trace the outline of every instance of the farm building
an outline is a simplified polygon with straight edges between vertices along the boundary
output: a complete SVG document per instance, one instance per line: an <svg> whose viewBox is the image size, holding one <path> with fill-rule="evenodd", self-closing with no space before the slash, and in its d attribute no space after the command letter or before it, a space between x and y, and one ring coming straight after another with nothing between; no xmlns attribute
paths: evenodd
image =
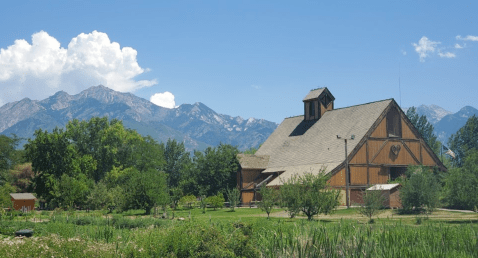
<svg viewBox="0 0 478 258"><path fill-rule="evenodd" d="M304 108L304 114L299 116L286 118L261 146L254 155L239 154L238 158L241 166L237 177L243 203L249 203L261 199L257 192L260 187L278 187L294 174L315 173L324 173L330 175L329 183L332 187L340 189L342 193L341 204L361 203L361 192L375 184L384 184L404 174L408 165L416 165L421 164L432 167L437 167L441 170L447 170L411 123L396 102L391 99L342 108L334 109L334 97L326 87L310 91L303 100Z"/></svg>
<svg viewBox="0 0 478 258"><path fill-rule="evenodd" d="M11 196L11 200L13 204L13 208L16 210L20 210L25 212L29 211L34 210L35 206L36 197L33 194L29 193L11 193L10 196Z"/></svg>
<svg viewBox="0 0 478 258"><path fill-rule="evenodd" d="M385 207L392 208L400 208L402 207L401 202L399 196L399 189L401 185L397 183L395 184L377 184L365 190L368 191L380 191L382 195L384 198L383 206Z"/></svg>

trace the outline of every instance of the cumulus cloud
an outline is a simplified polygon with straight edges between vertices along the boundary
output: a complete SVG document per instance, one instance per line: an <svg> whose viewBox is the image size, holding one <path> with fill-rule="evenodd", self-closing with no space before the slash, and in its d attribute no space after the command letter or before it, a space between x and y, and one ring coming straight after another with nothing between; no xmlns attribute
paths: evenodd
<svg viewBox="0 0 478 258"><path fill-rule="evenodd" d="M461 49L465 47L459 44L457 42L454 47L456 49Z"/></svg>
<svg viewBox="0 0 478 258"><path fill-rule="evenodd" d="M136 59L137 51L129 46L121 48L119 43L111 41L106 33L95 31L88 34L82 33L72 39L66 48L61 47L60 42L43 30L33 34L31 44L23 39L17 40L5 49L0 48L0 91L3 97L0 101L1 104L27 97L34 99L41 99L47 97L60 90L66 91L70 94L74 94L91 86L102 84L114 90L125 92L136 90L140 88L155 85L157 80L134 80L137 76L147 71L140 67Z"/></svg>
<svg viewBox="0 0 478 258"><path fill-rule="evenodd" d="M160 93L156 93L150 97L150 101L155 105L167 108L173 108L177 107L174 98L175 100L175 96L170 92L166 91L167 92Z"/></svg>
<svg viewBox="0 0 478 258"><path fill-rule="evenodd" d="M420 62L424 62L426 57L428 57L430 53L436 52L435 51L438 45L442 43L434 41L429 40L426 36L424 36L419 40L418 44L416 43L411 43L414 47L416 52L419 54Z"/></svg>
<svg viewBox="0 0 478 258"><path fill-rule="evenodd" d="M439 52L438 55L443 58L454 58L457 56L453 53L449 52L443 53L444 52Z"/></svg>
<svg viewBox="0 0 478 258"><path fill-rule="evenodd" d="M457 40L472 41L478 41L478 36L467 35L466 37L463 37L459 35L457 36L456 37Z"/></svg>

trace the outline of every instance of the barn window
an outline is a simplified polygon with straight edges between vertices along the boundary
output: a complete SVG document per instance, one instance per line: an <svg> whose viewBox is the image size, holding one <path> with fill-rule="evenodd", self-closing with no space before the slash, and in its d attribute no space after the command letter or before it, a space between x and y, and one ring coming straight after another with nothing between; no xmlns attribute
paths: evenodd
<svg viewBox="0 0 478 258"><path fill-rule="evenodd" d="M332 101L331 97L326 93L325 93L321 99L321 101L324 107L327 107Z"/></svg>
<svg viewBox="0 0 478 258"><path fill-rule="evenodd" d="M386 118L387 120L387 129L388 137L401 137L401 120L400 115L398 111L395 107L392 107L389 111Z"/></svg>
<svg viewBox="0 0 478 258"><path fill-rule="evenodd" d="M309 113L310 119L314 119L315 117L315 104L313 101L309 103Z"/></svg>

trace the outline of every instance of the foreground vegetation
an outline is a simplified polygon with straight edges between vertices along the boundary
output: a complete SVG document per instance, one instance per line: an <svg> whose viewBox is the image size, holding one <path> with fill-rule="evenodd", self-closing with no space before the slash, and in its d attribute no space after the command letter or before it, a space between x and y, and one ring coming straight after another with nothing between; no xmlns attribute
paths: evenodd
<svg viewBox="0 0 478 258"><path fill-rule="evenodd" d="M377 219L375 224L367 224L365 219L339 219L348 216L359 218L356 210L339 210L335 216L330 216L326 219L315 220L279 218L273 215L286 214L283 210L272 212L270 221L259 209L242 208L232 212L225 210L208 210L205 215L198 209L175 211L175 217L184 217L185 221L174 219L161 219L150 216L142 216L134 215L141 211L105 216L98 212L89 213L81 212L43 212L42 222L38 222L40 214L30 217L26 223L23 217L12 220L0 220L0 257L207 257L478 257L478 227L477 220L464 220L444 221L429 219L418 225L412 217L395 215L394 219L388 218ZM31 227L35 232L34 238L13 238L13 231ZM447 214L460 218L461 214L447 212Z"/></svg>

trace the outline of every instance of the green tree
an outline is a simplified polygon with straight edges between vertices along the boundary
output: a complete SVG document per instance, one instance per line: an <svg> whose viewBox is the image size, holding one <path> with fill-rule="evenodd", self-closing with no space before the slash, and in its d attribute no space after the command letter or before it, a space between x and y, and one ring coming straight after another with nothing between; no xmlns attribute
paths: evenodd
<svg viewBox="0 0 478 258"><path fill-rule="evenodd" d="M239 167L239 163L237 159L238 148L227 144L221 144L214 148L209 147L203 152L196 151L193 160L195 164L195 178L197 182L199 190L204 191L208 196L218 192L224 192L226 189L236 187L237 183L237 172Z"/></svg>
<svg viewBox="0 0 478 258"><path fill-rule="evenodd" d="M291 187L298 193L295 195L282 196L283 202L287 205L291 205L290 209L294 209L297 207L311 220L316 214L328 214L332 212L335 207L339 205L339 200L340 194L339 190L333 189L327 184L328 176L324 175L323 171L316 174L306 173L300 176L296 174L284 183L282 187ZM288 199L293 198L295 199Z"/></svg>
<svg viewBox="0 0 478 258"><path fill-rule="evenodd" d="M385 201L385 197L382 192L383 191L378 190L374 190L372 191L363 191L362 194L362 198L363 202L360 206L358 210L360 214L369 218L369 222L373 224L373 221L372 216L377 215L383 211L383 202Z"/></svg>
<svg viewBox="0 0 478 258"><path fill-rule="evenodd" d="M460 168L464 163L465 159L469 152L474 150L478 150L478 116L474 115L468 119L465 125L461 128L454 134L450 137L449 141L450 149L453 150L456 156L454 160L454 164Z"/></svg>
<svg viewBox="0 0 478 258"><path fill-rule="evenodd" d="M218 208L222 208L224 205L225 200L223 194L219 192L219 193L215 194L217 195L207 197L206 200L207 203L211 205L214 209L215 210Z"/></svg>
<svg viewBox="0 0 478 258"><path fill-rule="evenodd" d="M3 208L12 207L14 207L12 205L10 193L15 193L15 187L11 186L8 182L1 186L0 189L0 208L3 212Z"/></svg>
<svg viewBox="0 0 478 258"><path fill-rule="evenodd" d="M437 140L437 136L433 133L434 129L433 124L429 123L425 115L419 116L416 112L416 107L412 107L407 110L406 114L408 118L421 135L424 140L427 144L434 152L435 154L439 155L440 151L441 143Z"/></svg>
<svg viewBox="0 0 478 258"><path fill-rule="evenodd" d="M238 188L236 187L235 187L231 189L226 189L226 193L229 204L232 211L234 211L235 207L239 204L240 200L240 192Z"/></svg>
<svg viewBox="0 0 478 258"><path fill-rule="evenodd" d="M144 172L140 172L135 168L130 168L126 176L128 180L123 187L123 191L125 196L125 209L145 209L147 215L149 214L154 206L161 206L166 204L169 200L168 190L167 186L165 173L153 170L148 170Z"/></svg>
<svg viewBox="0 0 478 258"><path fill-rule="evenodd" d="M299 184L292 184L284 183L280 188L280 192L281 206L285 208L288 213L290 218L293 218L300 213L301 209L299 200L297 201L299 197L301 185Z"/></svg>
<svg viewBox="0 0 478 258"><path fill-rule="evenodd" d="M267 213L268 218L269 220L269 216L272 211L274 206L278 204L279 200L279 191L276 189L269 187L262 187L259 191L260 194L262 199L261 200L258 205L261 209Z"/></svg>
<svg viewBox="0 0 478 258"><path fill-rule="evenodd" d="M17 164L21 162L21 151L16 150L18 144L21 139L17 137L14 133L12 138L4 135L0 135L0 186L4 184L10 179L8 174L9 170L14 168Z"/></svg>
<svg viewBox="0 0 478 258"><path fill-rule="evenodd" d="M449 207L453 208L473 210L475 206L478 206L478 153L477 149L472 151L469 151L462 167L450 169L445 179L445 185L444 189L445 195L445 199Z"/></svg>
<svg viewBox="0 0 478 258"><path fill-rule="evenodd" d="M168 139L165 148L164 153L165 161L164 170L168 176L168 186L172 188L178 187L181 180L181 176L188 168L190 164L191 160L189 156L189 152L186 151L186 150L183 142L178 143L175 139Z"/></svg>
<svg viewBox="0 0 478 258"><path fill-rule="evenodd" d="M409 213L413 211L431 213L439 204L439 195L441 188L440 184L429 167L423 166L409 166L407 170L407 178L403 182L400 191L400 197L404 211Z"/></svg>
<svg viewBox="0 0 478 258"><path fill-rule="evenodd" d="M197 201L197 200L196 196L192 195L187 195L180 198L179 203L185 207L190 209L194 208L194 206Z"/></svg>

